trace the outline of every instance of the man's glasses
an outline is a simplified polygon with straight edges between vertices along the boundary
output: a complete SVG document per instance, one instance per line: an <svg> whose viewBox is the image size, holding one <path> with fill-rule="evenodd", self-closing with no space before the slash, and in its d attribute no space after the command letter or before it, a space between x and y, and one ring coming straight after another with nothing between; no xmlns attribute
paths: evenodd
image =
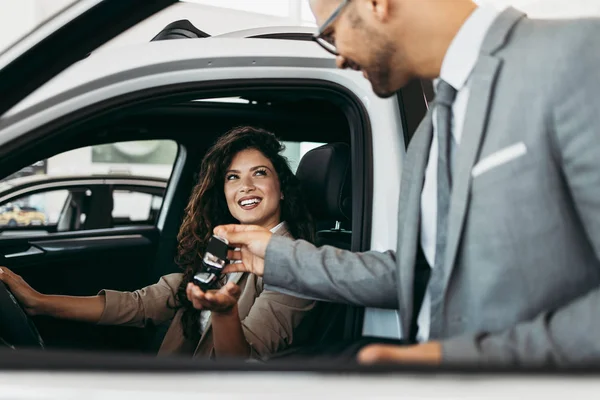
<svg viewBox="0 0 600 400"><path fill-rule="evenodd" d="M336 56L340 55L339 54L335 44L335 39L333 36L331 31L326 33L332 23L336 20L347 5L349 4L350 0L343 0L342 2L330 16L319 28L317 32L313 37L314 42L315 41L328 52Z"/></svg>

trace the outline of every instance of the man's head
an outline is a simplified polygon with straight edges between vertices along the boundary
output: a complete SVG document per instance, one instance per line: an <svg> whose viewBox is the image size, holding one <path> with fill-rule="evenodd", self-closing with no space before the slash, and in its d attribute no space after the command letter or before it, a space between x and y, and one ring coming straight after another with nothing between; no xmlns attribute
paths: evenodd
<svg viewBox="0 0 600 400"><path fill-rule="evenodd" d="M389 97L408 82L411 78L418 77L433 79L438 76L445 53L454 36L470 13L474 10L475 4L470 0L310 0L311 8L320 28L320 40L331 43L330 50L338 56L338 67L362 70L364 75L371 82L374 92L381 97Z"/></svg>

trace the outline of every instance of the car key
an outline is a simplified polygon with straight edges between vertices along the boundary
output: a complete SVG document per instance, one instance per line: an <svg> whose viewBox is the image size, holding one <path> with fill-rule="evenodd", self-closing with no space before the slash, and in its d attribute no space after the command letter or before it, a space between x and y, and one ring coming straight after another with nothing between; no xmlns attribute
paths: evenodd
<svg viewBox="0 0 600 400"><path fill-rule="evenodd" d="M216 287L216 285L219 280L224 267L228 263L227 254L229 247L227 240L213 234L209 241L202 261L200 270L195 275L193 279L194 284L198 286L205 292Z"/></svg>

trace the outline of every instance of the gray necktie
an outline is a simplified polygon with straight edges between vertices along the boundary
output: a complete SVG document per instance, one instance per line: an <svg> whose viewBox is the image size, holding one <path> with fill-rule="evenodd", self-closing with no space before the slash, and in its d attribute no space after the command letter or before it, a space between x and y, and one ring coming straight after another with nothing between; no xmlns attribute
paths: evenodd
<svg viewBox="0 0 600 400"><path fill-rule="evenodd" d="M430 339L439 339L443 331L443 317L444 269L445 253L447 240L448 218L452 185L452 156L454 144L451 127L452 119L452 105L455 99L457 90L441 79L438 84L435 101L438 143L437 190L437 220L435 264L430 276L429 289L431 300L431 316Z"/></svg>

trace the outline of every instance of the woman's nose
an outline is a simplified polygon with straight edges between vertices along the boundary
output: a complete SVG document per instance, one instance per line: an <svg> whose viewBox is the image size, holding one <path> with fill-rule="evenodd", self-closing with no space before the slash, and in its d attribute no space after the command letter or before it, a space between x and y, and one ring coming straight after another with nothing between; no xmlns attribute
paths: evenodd
<svg viewBox="0 0 600 400"><path fill-rule="evenodd" d="M251 178L245 178L242 180L242 184L240 188L241 191L247 193L254 190L255 188L254 184Z"/></svg>

